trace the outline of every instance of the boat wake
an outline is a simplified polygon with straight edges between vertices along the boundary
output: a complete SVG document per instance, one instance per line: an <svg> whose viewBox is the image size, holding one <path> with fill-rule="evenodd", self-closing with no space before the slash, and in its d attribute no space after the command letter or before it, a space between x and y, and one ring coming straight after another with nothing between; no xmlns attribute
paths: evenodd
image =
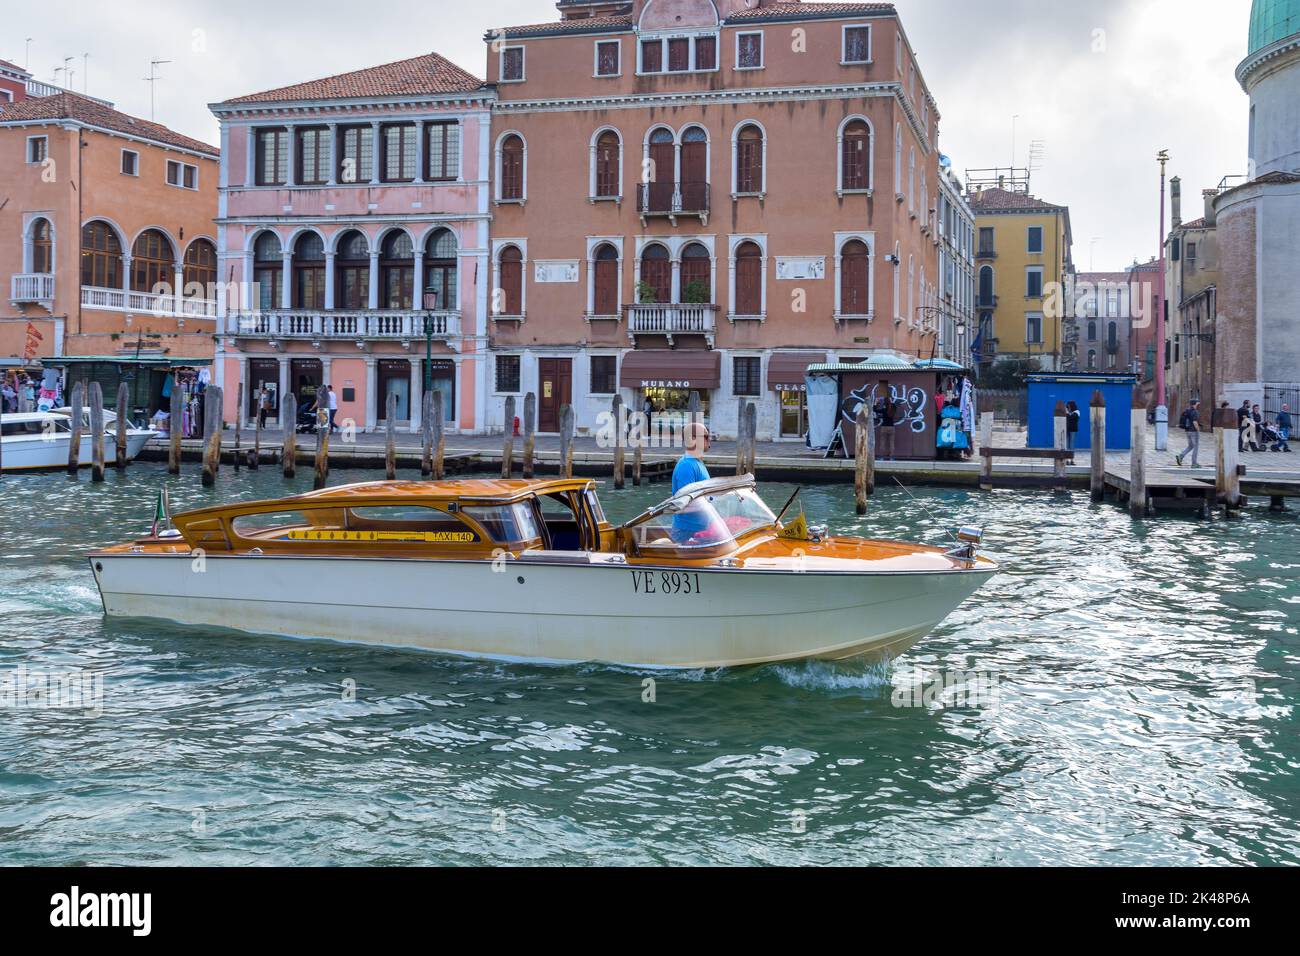
<svg viewBox="0 0 1300 956"><path fill-rule="evenodd" d="M772 674L789 687L804 690L856 693L861 692L874 692L893 686L891 661L835 662L810 660L791 664L774 665L762 669L764 673Z"/></svg>

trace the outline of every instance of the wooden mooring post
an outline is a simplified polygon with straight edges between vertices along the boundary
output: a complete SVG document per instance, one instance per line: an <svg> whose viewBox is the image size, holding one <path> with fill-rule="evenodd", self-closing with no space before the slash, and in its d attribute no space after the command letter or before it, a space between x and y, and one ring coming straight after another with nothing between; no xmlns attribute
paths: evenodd
<svg viewBox="0 0 1300 956"><path fill-rule="evenodd" d="M326 487L329 469L329 455L330 430L327 410L322 408L317 411L317 439L314 466L313 489L318 490Z"/></svg>
<svg viewBox="0 0 1300 956"><path fill-rule="evenodd" d="M90 383L88 400L89 406L89 425L91 432L92 462L92 482L103 482L105 477L105 463L106 459L104 413L102 387L98 380Z"/></svg>
<svg viewBox="0 0 1300 956"><path fill-rule="evenodd" d="M644 453L644 447L648 437L645 429L649 426L642 415L642 427L636 430L636 439L633 443L633 455L632 474L633 486L640 487L642 480L642 469Z"/></svg>
<svg viewBox="0 0 1300 956"><path fill-rule="evenodd" d="M260 452L262 436L264 415L262 407L262 396L260 388L255 400L254 419L254 445L248 457L247 464L250 470L258 470L260 466Z"/></svg>
<svg viewBox="0 0 1300 956"><path fill-rule="evenodd" d="M1055 404L1053 425L1054 449L1058 451L1066 451L1068 443L1068 412L1064 401L1059 401ZM1053 463L1054 492L1061 494L1067 492L1067 476L1066 465L1067 459L1063 457L1057 457Z"/></svg>
<svg viewBox="0 0 1300 956"><path fill-rule="evenodd" d="M282 397L280 407L280 418L283 432L281 456L282 473L284 478L291 479L295 477L297 451L296 446L297 410L296 399L294 393L290 392Z"/></svg>
<svg viewBox="0 0 1300 956"><path fill-rule="evenodd" d="M125 469L127 465L128 452L127 432L129 424L127 417L128 408L129 390L127 383L123 382L119 384L116 402L115 413L115 467L120 470Z"/></svg>
<svg viewBox="0 0 1300 956"><path fill-rule="evenodd" d="M1135 386L1131 422L1130 477L1129 510L1132 517L1144 517L1148 512L1145 460L1147 419L1145 403L1140 396L1140 391Z"/></svg>
<svg viewBox="0 0 1300 956"><path fill-rule="evenodd" d="M564 404L561 409L560 464L560 475L565 478L573 478L573 472L574 411L570 404Z"/></svg>
<svg viewBox="0 0 1300 956"><path fill-rule="evenodd" d="M978 434L977 438L979 449L992 448L995 415L993 398L980 391L977 398L978 421L977 426ZM980 484L981 491L993 491L993 456L983 456Z"/></svg>
<svg viewBox="0 0 1300 956"><path fill-rule="evenodd" d="M72 432L70 437L67 469L69 476L76 477L80 466L80 449L83 432L83 411L85 395L85 387L81 381L73 385L70 399L71 419L71 428Z"/></svg>
<svg viewBox="0 0 1300 956"><path fill-rule="evenodd" d="M623 490L625 486L625 450L627 438L626 415L621 395L615 395L612 401L612 411L615 434L615 446L613 452L613 478L615 490Z"/></svg>
<svg viewBox="0 0 1300 956"><path fill-rule="evenodd" d="M874 489L868 488L868 471L871 470L871 480L874 485L874 442L873 413L866 403L859 406L855 424L855 507L857 515L865 515L867 511L867 499Z"/></svg>
<svg viewBox="0 0 1300 956"><path fill-rule="evenodd" d="M749 402L746 406L744 431L747 460L745 474L756 474L757 462L756 436L757 432L757 403Z"/></svg>
<svg viewBox="0 0 1300 956"><path fill-rule="evenodd" d="M1090 429L1091 447L1090 470L1090 497L1095 504L1105 500L1105 487L1106 411L1103 393L1099 389L1095 391L1090 403Z"/></svg>
<svg viewBox="0 0 1300 956"><path fill-rule="evenodd" d="M182 392L178 376L174 375L172 383L169 406L169 435L168 472L172 475L179 475L181 471L181 465L182 453L181 444L184 432L183 425L183 407Z"/></svg>
<svg viewBox="0 0 1300 956"><path fill-rule="evenodd" d="M396 479L396 436L397 396L396 392L390 392L387 397L386 418L385 467L387 480L392 481Z"/></svg>
<svg viewBox="0 0 1300 956"><path fill-rule="evenodd" d="M536 432L537 416L537 402L535 393L529 391L524 398L523 420L524 422L522 476L527 479L533 478L535 473Z"/></svg>
<svg viewBox="0 0 1300 956"><path fill-rule="evenodd" d="M435 392L427 390L422 397L421 448L421 477L429 477L432 472L432 453L433 409Z"/></svg>
<svg viewBox="0 0 1300 956"><path fill-rule="evenodd" d="M1236 412L1231 408L1215 409L1213 418L1216 449L1216 501L1224 507L1224 518L1238 518L1243 501L1240 490L1241 468L1239 464L1239 437Z"/></svg>
<svg viewBox="0 0 1300 956"><path fill-rule="evenodd" d="M431 405L432 415L432 448L431 475L434 480L442 480L444 473L444 454L445 450L444 427L443 397L441 392L434 392Z"/></svg>
<svg viewBox="0 0 1300 956"><path fill-rule="evenodd" d="M234 440L233 465L236 473L240 472L242 452L241 448L242 426L245 407L245 384L242 380L237 383L237 392L236 413L234 419Z"/></svg>
<svg viewBox="0 0 1300 956"><path fill-rule="evenodd" d="M512 477L513 463L514 434L516 405L514 396L510 396L505 399L501 476L504 480Z"/></svg>
<svg viewBox="0 0 1300 956"><path fill-rule="evenodd" d="M749 402L743 397L738 398L737 413L736 473L737 477L746 474L748 460L746 446L746 410Z"/></svg>
<svg viewBox="0 0 1300 956"><path fill-rule="evenodd" d="M221 456L221 444L223 425L223 395L221 386L209 385L204 392L204 446L201 481L203 486L210 487L214 485L218 474Z"/></svg>

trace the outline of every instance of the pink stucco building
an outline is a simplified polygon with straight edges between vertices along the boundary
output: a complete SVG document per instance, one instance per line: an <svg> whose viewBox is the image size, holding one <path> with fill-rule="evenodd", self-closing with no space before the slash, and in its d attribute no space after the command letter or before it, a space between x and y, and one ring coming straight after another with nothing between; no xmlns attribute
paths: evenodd
<svg viewBox="0 0 1300 956"><path fill-rule="evenodd" d="M293 391L299 403L311 399L319 385L330 384L339 398L337 421L370 430L387 418L387 395L396 394L399 426L418 429L426 375L442 396L449 431L480 431L484 413L488 300L490 91L481 80L435 53L398 62L228 100L211 106L221 125L222 157L218 220L221 279L236 285L225 300L219 327L217 379L226 386L226 420L236 417L236 382L246 383L245 419L253 417L256 391L265 384L279 397ZM432 338L432 356L426 367L427 336Z"/></svg>
<svg viewBox="0 0 1300 956"><path fill-rule="evenodd" d="M561 0L559 21L507 28L486 35L488 83L495 89L491 143L491 304L488 427L500 427L505 396L537 393L540 430L555 430L561 405L573 403L579 430L594 429L616 392L638 411L648 397L658 412L680 414L696 392L715 431L734 434L738 396L758 402L760 438L799 440L804 431L803 371L809 363L887 353L929 357L940 321L935 210L939 193L938 113L893 5L877 3L808 3L766 0Z"/></svg>

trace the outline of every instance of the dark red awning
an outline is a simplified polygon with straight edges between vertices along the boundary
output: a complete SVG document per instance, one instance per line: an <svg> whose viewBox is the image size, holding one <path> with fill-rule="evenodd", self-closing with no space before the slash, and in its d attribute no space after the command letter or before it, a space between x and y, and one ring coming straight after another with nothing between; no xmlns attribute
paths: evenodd
<svg viewBox="0 0 1300 956"><path fill-rule="evenodd" d="M623 358L620 373L620 387L639 389L655 387L706 390L717 388L721 386L721 353L710 350L677 349L673 350L637 350L626 353Z"/></svg>

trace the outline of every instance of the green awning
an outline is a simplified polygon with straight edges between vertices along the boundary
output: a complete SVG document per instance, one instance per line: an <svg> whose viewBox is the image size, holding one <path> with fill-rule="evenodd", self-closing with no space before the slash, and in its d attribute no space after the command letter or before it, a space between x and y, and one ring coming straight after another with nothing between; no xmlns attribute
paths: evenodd
<svg viewBox="0 0 1300 956"><path fill-rule="evenodd" d="M167 367L204 367L213 365L213 358L195 358L149 355L136 356L119 354L115 355L81 356L66 356L44 357L44 365L57 366L100 363L111 364L144 365Z"/></svg>

